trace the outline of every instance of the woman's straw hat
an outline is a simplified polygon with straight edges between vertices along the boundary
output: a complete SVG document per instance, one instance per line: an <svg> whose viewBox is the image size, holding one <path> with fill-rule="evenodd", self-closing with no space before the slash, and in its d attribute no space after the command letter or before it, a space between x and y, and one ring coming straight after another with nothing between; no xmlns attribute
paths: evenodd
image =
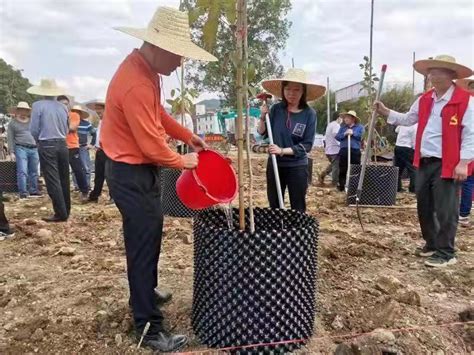
<svg viewBox="0 0 474 355"><path fill-rule="evenodd" d="M57 85L54 79L41 79L40 85L30 87L27 91L28 93L41 96L55 96L64 95L66 91L66 90L58 86Z"/></svg>
<svg viewBox="0 0 474 355"><path fill-rule="evenodd" d="M351 111L341 113L340 116L343 116L348 115L353 117L354 119L355 117L355 121L357 124L360 120L358 116L357 115L356 111L352 110L349 110Z"/></svg>
<svg viewBox="0 0 474 355"><path fill-rule="evenodd" d="M307 74L304 70L300 69L290 68L282 78L264 80L261 84L266 91L277 97L281 98L282 92L282 84L284 81L289 82L294 82L303 84L307 86L306 97L307 101L313 101L325 94L326 90L325 86L318 85L309 80Z"/></svg>
<svg viewBox="0 0 474 355"><path fill-rule="evenodd" d="M414 69L419 73L423 75L427 75L430 69L448 69L456 73L456 79L461 79L466 78L472 75L473 73L472 69L460 64L456 63L456 59L454 57L447 55L440 55L432 59L428 59L420 60L416 61L413 65Z"/></svg>
<svg viewBox="0 0 474 355"><path fill-rule="evenodd" d="M134 37L142 40L177 55L191 59L202 61L217 61L217 58L212 55L192 42L190 33L189 20L187 12L183 12L173 8L167 7L158 7L153 17L149 23L147 28L141 28L119 27L115 29L128 34Z"/></svg>
<svg viewBox="0 0 474 355"><path fill-rule="evenodd" d="M96 108L96 106L101 106L105 107L105 101L100 99L94 99L96 100L92 100L86 103L85 105L88 109L95 110Z"/></svg>
<svg viewBox="0 0 474 355"><path fill-rule="evenodd" d="M8 110L10 114L16 114L18 110L25 110L29 112L31 112L31 108L27 102L19 102L16 107L13 107Z"/></svg>
<svg viewBox="0 0 474 355"><path fill-rule="evenodd" d="M456 85L457 85L465 90L469 91L473 91L473 89L472 88L468 88L474 83L474 78L465 78L463 79L459 79L455 81Z"/></svg>
<svg viewBox="0 0 474 355"><path fill-rule="evenodd" d="M81 119L85 119L89 117L90 115L90 113L84 109L81 105L74 105L71 110L73 112L75 112L79 114L81 118Z"/></svg>

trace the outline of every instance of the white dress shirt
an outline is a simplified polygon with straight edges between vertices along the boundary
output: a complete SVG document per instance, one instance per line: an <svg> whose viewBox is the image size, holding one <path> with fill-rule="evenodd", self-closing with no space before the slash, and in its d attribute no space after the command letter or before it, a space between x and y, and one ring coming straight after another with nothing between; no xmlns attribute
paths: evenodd
<svg viewBox="0 0 474 355"><path fill-rule="evenodd" d="M409 148L414 149L416 141L416 136L418 123L414 125L410 126L399 126L394 130L398 133L396 142L396 146Z"/></svg>
<svg viewBox="0 0 474 355"><path fill-rule="evenodd" d="M325 141L325 153L328 155L336 155L339 153L340 147L340 142L335 139L335 138L338 133L340 128L340 124L335 120L331 122L330 122L326 129L324 141Z"/></svg>
<svg viewBox="0 0 474 355"><path fill-rule="evenodd" d="M437 97L436 92L433 92L433 106L426 126L422 136L420 152L422 157L433 157L442 158L442 124L441 111L451 99L454 91L455 86L453 84L441 98ZM471 97L462 121L462 130L460 158L464 160L474 160L474 98ZM404 114L391 110L387 122L394 125L410 126L418 122L419 118L418 112L419 110L419 102L420 98L418 98L411 107L408 113Z"/></svg>
<svg viewBox="0 0 474 355"><path fill-rule="evenodd" d="M100 132L101 128L102 120L100 120L98 126L97 130L96 131L96 135L95 146L96 148L100 148Z"/></svg>

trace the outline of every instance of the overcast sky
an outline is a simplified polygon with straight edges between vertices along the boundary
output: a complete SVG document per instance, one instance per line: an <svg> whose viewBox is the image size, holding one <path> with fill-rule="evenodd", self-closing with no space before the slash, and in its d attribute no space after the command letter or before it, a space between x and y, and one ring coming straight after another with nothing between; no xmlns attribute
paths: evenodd
<svg viewBox="0 0 474 355"><path fill-rule="evenodd" d="M95 98L104 98L108 83L120 62L134 48L140 46L140 41L111 29L115 26L128 26L145 27L158 5L178 6L180 0L0 0L0 57L16 67L24 70L24 75L36 84L43 77L53 77L80 101ZM474 0L375 0L374 47L374 66L376 73L384 62L389 66L386 79L390 84L412 82L412 55L415 50L417 58L425 58L439 54L451 54L462 64L474 67ZM291 58L295 58L295 66L308 70L314 80L324 84L329 75L332 89L342 88L360 80L362 75L358 65L369 51L370 0L292 0L293 8L289 16L293 23L286 49L281 55L282 64L287 68L291 65ZM168 97L171 89L178 86L176 75L164 79L164 92ZM421 87L422 77L416 74L417 87Z"/></svg>

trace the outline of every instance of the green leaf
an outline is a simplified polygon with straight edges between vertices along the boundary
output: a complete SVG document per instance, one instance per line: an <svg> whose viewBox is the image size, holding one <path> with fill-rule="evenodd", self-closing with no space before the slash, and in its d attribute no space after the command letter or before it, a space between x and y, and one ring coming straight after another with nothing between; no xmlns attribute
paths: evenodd
<svg viewBox="0 0 474 355"><path fill-rule="evenodd" d="M256 69L254 64L252 63L251 62L248 66L247 75L248 81L251 82L255 80L256 74Z"/></svg>
<svg viewBox="0 0 474 355"><path fill-rule="evenodd" d="M171 92L171 97L174 97L175 95L175 89L172 89Z"/></svg>

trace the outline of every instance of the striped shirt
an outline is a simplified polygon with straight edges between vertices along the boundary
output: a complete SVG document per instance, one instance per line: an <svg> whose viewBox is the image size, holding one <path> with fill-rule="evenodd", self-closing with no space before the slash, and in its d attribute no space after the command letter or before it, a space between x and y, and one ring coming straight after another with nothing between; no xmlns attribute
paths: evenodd
<svg viewBox="0 0 474 355"><path fill-rule="evenodd" d="M81 146L85 146L87 145L89 140L88 138L89 134L91 136L91 140L90 144L95 146L96 136L96 128L87 120L81 119L77 132L79 136L79 145Z"/></svg>

